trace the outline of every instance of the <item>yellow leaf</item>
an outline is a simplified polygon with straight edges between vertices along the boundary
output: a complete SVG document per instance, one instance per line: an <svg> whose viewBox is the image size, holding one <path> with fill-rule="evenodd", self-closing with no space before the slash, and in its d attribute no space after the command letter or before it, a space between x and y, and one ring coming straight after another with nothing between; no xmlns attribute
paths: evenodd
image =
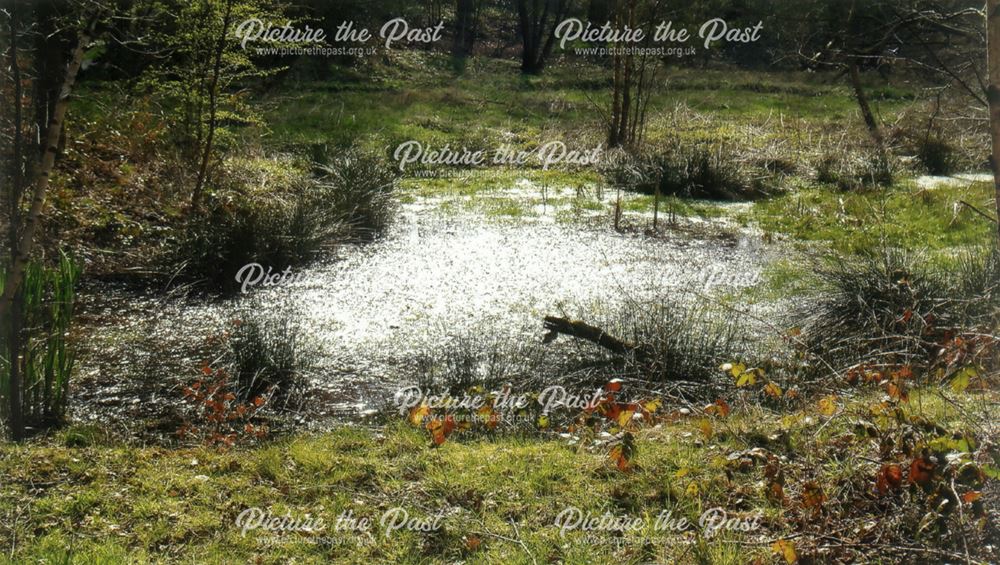
<svg viewBox="0 0 1000 565"><path fill-rule="evenodd" d="M619 412L617 420L619 426L624 427L630 423L635 412L635 411L630 409L626 409Z"/></svg>
<svg viewBox="0 0 1000 565"><path fill-rule="evenodd" d="M818 406L820 413L827 416L831 416L835 413L837 409L837 405L836 398L832 396L827 396L822 398L818 402Z"/></svg>
<svg viewBox="0 0 1000 565"><path fill-rule="evenodd" d="M412 424L416 426L420 426L424 424L424 418L430 414L430 407L424 404L417 407L415 407L411 410L409 419Z"/></svg>
<svg viewBox="0 0 1000 565"><path fill-rule="evenodd" d="M740 374L737 379L736 386L739 387L743 387L752 385L756 384L758 370L754 369L756 370L745 371Z"/></svg>
<svg viewBox="0 0 1000 565"><path fill-rule="evenodd" d="M966 368L958 372L951 382L951 388L956 393L963 393L968 387L972 377L976 376L977 374L975 367L966 367Z"/></svg>
<svg viewBox="0 0 1000 565"><path fill-rule="evenodd" d="M708 439L712 437L714 432L713 428L712 423L708 418L702 418L699 423L699 428L703 435Z"/></svg>
<svg viewBox="0 0 1000 565"><path fill-rule="evenodd" d="M731 377L738 379L742 374L746 372L746 368L745 364L741 363L737 363L731 367L730 371Z"/></svg>
<svg viewBox="0 0 1000 565"><path fill-rule="evenodd" d="M783 393L782 389L776 384L770 381L764 388L764 392L768 395L774 398L780 398Z"/></svg>
<svg viewBox="0 0 1000 565"><path fill-rule="evenodd" d="M661 399L656 399L651 401L646 402L643 406L646 411L650 413L654 413L658 410L662 403Z"/></svg>
<svg viewBox="0 0 1000 565"><path fill-rule="evenodd" d="M699 494L699 488L697 482L691 482L686 489L686 494L691 497L697 497Z"/></svg>
<svg viewBox="0 0 1000 565"><path fill-rule="evenodd" d="M690 473L690 469L686 467L685 467L678 469L676 473L675 474L675 478L682 478Z"/></svg>
<svg viewBox="0 0 1000 565"><path fill-rule="evenodd" d="M788 540L777 540L772 546L772 551L776 554L784 558L785 562L792 565L798 562L798 558L795 550L794 543Z"/></svg>

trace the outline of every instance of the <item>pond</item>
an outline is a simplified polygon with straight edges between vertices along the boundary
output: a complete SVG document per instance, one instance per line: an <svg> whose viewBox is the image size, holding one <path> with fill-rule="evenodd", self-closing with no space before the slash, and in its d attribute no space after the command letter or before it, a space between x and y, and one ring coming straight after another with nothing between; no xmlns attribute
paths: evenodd
<svg viewBox="0 0 1000 565"><path fill-rule="evenodd" d="M649 234L650 214L627 213L623 232L612 229L611 203L567 222L572 189L550 189L554 204L532 207L531 213L516 217L492 217L457 203L481 196L411 197L400 204L397 221L383 238L369 244L342 246L324 260L293 271L288 283L250 289L248 294L226 300L140 293L109 284L92 284L82 289L79 340L81 346L72 417L83 420L136 417L176 401L178 383L195 377L212 352L213 337L225 330L237 306L250 302L263 313L293 312L320 355L310 378L310 401L320 405L317 414L345 417L373 408L409 377L414 358L462 335L485 334L501 342L541 341L545 314L585 318L596 311L610 311L627 301L688 300L697 295L717 295L758 284L763 266L776 251L753 231L724 219L683 219L676 225ZM530 199L521 187L502 192L504 199Z"/></svg>

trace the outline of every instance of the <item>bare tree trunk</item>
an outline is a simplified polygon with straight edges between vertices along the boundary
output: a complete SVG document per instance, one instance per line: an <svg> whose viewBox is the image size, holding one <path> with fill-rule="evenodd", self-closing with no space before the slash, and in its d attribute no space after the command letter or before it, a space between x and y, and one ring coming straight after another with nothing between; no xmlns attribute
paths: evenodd
<svg viewBox="0 0 1000 565"><path fill-rule="evenodd" d="M13 149L10 185L8 195L8 229L9 255L12 262L16 253L20 220L20 204L23 193L23 126L22 107L23 90L18 58L16 5L12 5L9 16L10 34L10 65L11 63L14 100L12 105L14 114ZM8 396L9 426L13 441L22 441L25 432L21 398L21 381L19 357L23 309L23 289L13 293L6 332L9 369L8 382Z"/></svg>
<svg viewBox="0 0 1000 565"><path fill-rule="evenodd" d="M989 105L990 127L992 143L991 166L994 175L995 201L997 215L998 237L1000 233L1000 0L988 0L986 12L988 68L989 82L987 97ZM1000 236L996 244L1000 247Z"/></svg>
<svg viewBox="0 0 1000 565"><path fill-rule="evenodd" d="M455 34L452 52L454 57L463 59L471 55L474 46L476 30L475 28L476 10L476 0L457 0L456 7L456 19Z"/></svg>
<svg viewBox="0 0 1000 565"><path fill-rule="evenodd" d="M629 130L629 122L631 114L631 90L633 78L632 76L634 57L631 53L624 56L624 67L622 80L623 86L619 131L617 135L619 143L632 144L628 134ZM625 5L626 13L624 19L625 25L634 29L634 0L626 0Z"/></svg>
<svg viewBox="0 0 1000 565"><path fill-rule="evenodd" d="M568 6L567 0L532 0L529 7L529 0L516 0L515 4L518 14L518 25L522 38L522 60L521 71L525 74L540 74L544 69L555 42L555 29L566 14ZM549 19L550 11L553 18Z"/></svg>
<svg viewBox="0 0 1000 565"><path fill-rule="evenodd" d="M880 127L872 111L862 85L860 78L860 74L857 63L852 60L849 70L849 74L852 86L854 90L859 107L866 125L873 139L880 149L883 147L883 139Z"/></svg>
<svg viewBox="0 0 1000 565"><path fill-rule="evenodd" d="M70 95L83 59L85 48L90 44L97 19L93 18L91 22L80 34L66 73L55 108L44 139L44 151L36 169L31 204L24 221L15 251L11 259L11 264L3 294L0 298L0 318L6 317L10 309L14 297L22 283L25 270L32 251L34 234L38 226L49 185L50 175L55 163L61 133Z"/></svg>
<svg viewBox="0 0 1000 565"><path fill-rule="evenodd" d="M613 86L612 99L611 118L609 126L608 143L609 147L616 147L620 145L622 141L619 136L620 124L622 109L622 57L616 49L613 55ZM615 25L620 27L621 21L621 11L620 6L616 5L614 12L615 18Z"/></svg>
<svg viewBox="0 0 1000 565"><path fill-rule="evenodd" d="M192 195L191 206L192 211L196 212L199 208L208 170L208 166L211 156L215 131L217 126L218 86L221 70L221 63L226 41L228 41L228 31L231 21L233 0L227 0L226 7L223 19L222 29L215 49L212 75L209 87L209 121L207 135L195 185Z"/></svg>

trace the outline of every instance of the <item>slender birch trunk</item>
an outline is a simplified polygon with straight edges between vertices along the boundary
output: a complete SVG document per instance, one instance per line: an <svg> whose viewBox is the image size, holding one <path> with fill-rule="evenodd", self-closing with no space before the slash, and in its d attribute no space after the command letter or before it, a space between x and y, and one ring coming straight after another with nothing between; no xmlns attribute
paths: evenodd
<svg viewBox="0 0 1000 565"><path fill-rule="evenodd" d="M30 208L25 216L17 245L11 260L11 264L3 294L0 298L0 319L7 316L14 296L22 284L25 270L32 251L34 235L39 223L58 149L58 145L71 92L83 60L85 49L91 42L96 21L96 17L80 34L69 64L44 140L44 151L35 171Z"/></svg>

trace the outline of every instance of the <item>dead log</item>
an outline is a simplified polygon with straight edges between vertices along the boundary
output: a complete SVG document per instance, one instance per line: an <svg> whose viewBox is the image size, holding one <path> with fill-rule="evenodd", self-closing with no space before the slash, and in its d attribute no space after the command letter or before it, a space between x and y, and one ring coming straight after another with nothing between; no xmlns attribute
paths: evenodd
<svg viewBox="0 0 1000 565"><path fill-rule="evenodd" d="M544 319L544 326L548 333L544 339L545 344L551 342L561 334L591 342L616 354L625 356L633 355L639 360L644 360L649 357L649 353L644 347L626 342L609 334L601 328L577 320L547 315Z"/></svg>

